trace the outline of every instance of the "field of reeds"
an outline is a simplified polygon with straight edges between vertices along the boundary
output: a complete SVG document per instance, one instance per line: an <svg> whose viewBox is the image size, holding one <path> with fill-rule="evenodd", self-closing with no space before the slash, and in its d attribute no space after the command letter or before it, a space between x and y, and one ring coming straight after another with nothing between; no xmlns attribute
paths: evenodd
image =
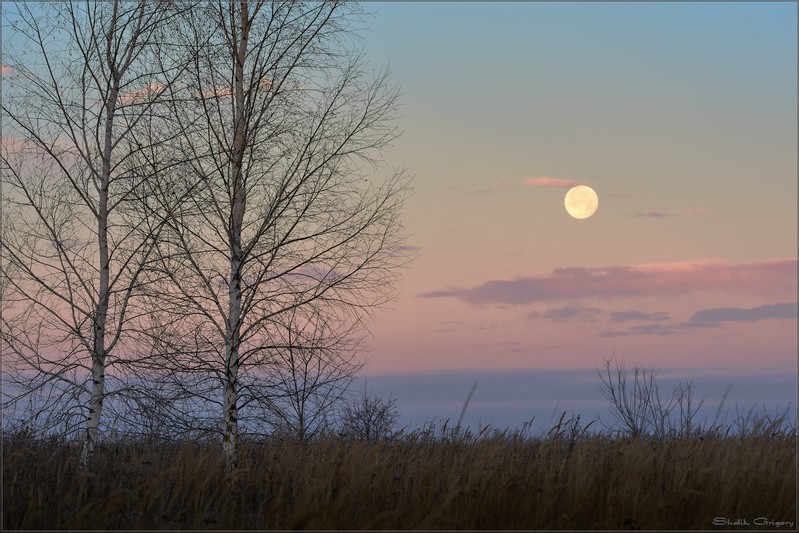
<svg viewBox="0 0 799 533"><path fill-rule="evenodd" d="M284 439L242 440L238 471L226 476L219 443L190 441L170 442L141 439L105 444L98 450L93 474L79 471L77 444L55 439L34 439L23 434L3 435L3 529L583 529L767 529L794 530L797 521L796 432L759 432L745 436L713 435L661 438L553 433L533 438L510 432L481 435L420 432L372 443L328 437L301 444Z"/></svg>

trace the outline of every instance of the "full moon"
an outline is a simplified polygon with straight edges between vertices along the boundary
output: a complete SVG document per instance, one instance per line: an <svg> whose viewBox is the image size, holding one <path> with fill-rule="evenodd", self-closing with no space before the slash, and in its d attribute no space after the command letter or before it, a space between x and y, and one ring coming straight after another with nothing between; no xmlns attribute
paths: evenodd
<svg viewBox="0 0 799 533"><path fill-rule="evenodd" d="M598 197L595 191L591 187L580 185L572 188L567 192L564 202L566 211L573 217L577 219L585 219L590 217L596 212L598 205Z"/></svg>

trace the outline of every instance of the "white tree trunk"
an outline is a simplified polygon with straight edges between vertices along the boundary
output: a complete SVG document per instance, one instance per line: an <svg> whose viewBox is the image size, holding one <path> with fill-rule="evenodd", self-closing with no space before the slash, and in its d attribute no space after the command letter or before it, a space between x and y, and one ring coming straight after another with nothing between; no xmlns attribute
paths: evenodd
<svg viewBox="0 0 799 533"><path fill-rule="evenodd" d="M238 392L237 381L239 366L240 325L241 301L240 262L234 257L231 261L231 275L229 285L229 305L228 322L226 336L226 362L223 404L223 419L225 423L223 442L223 453L227 472L232 472L237 466L238 428L238 415L237 406ZM231 251L235 257L235 251Z"/></svg>
<svg viewBox="0 0 799 533"><path fill-rule="evenodd" d="M247 0L242 0L239 9L241 25L237 48L234 55L234 86L235 110L234 141L232 153L232 200L229 232L230 252L229 305L226 338L226 366L223 410L224 408L225 431L223 439L223 450L227 471L231 473L237 466L237 448L238 444L237 379L240 361L239 356L242 296L241 292L242 266L242 226L246 203L242 169L244 159L246 118L244 86L244 63L246 55L249 26L249 10ZM234 17L236 4L232 3L231 7Z"/></svg>
<svg viewBox="0 0 799 533"><path fill-rule="evenodd" d="M106 341L106 323L108 314L110 293L109 289L110 259L108 241L108 202L110 183L113 125L119 86L118 74L112 64L113 86L109 92L106 110L106 117L97 214L99 265L99 282L93 329L92 368L92 386L85 437L81 454L81 467L85 470L90 468L97 441L102 413L105 385L105 371L107 350Z"/></svg>
<svg viewBox="0 0 799 533"><path fill-rule="evenodd" d="M99 433L99 425L102 413L105 380L104 365L98 357L93 357L92 376L92 387L91 396L89 404L89 414L86 427L85 436L81 452L80 461L81 469L88 470L91 466Z"/></svg>
<svg viewBox="0 0 799 533"><path fill-rule="evenodd" d="M237 422L238 415L237 410L237 389L236 374L238 369L238 365L230 367L226 378L224 392L224 405L223 403L225 426L225 431L223 441L223 449L226 471L231 472L237 468L238 427Z"/></svg>

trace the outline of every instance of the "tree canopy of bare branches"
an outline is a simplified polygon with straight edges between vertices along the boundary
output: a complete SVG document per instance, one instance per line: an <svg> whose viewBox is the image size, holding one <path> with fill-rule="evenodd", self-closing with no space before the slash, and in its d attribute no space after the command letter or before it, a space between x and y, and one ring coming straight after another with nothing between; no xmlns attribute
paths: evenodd
<svg viewBox="0 0 799 533"><path fill-rule="evenodd" d="M374 442L391 436L399 419L399 412L396 405L396 400L392 398L384 399L369 390L365 382L358 393L343 404L340 415L339 428L342 435L346 437L369 442ZM459 425L456 434L460 429Z"/></svg>
<svg viewBox="0 0 799 533"><path fill-rule="evenodd" d="M363 367L360 355L363 350L363 325L359 322L347 323L345 328L334 329L341 324L307 306L292 309L279 317L282 328L277 325L270 329L278 347L269 351L262 377L261 393L256 398L256 402L264 417L263 424L272 428L272 432L287 436L301 443L327 432L332 432L336 409L343 400L358 371ZM260 390L252 385L250 392ZM309 310L314 314L307 316Z"/></svg>
<svg viewBox="0 0 799 533"><path fill-rule="evenodd" d="M270 381L285 392L287 383L302 375L303 385L291 384L295 398L293 423L307 430L307 402L320 396L304 396L305 385L326 386L333 399L355 362L346 355L369 331L364 325L372 310L390 301L401 267L408 262L400 216L411 184L404 169L390 169L381 164L381 153L396 137L397 91L386 70L371 71L355 47L361 7L353 2L298 3L237 0L210 2L183 19L176 32L194 59L159 109L164 126L151 128L154 135L167 130L178 135L158 144L176 164L143 183L139 196L152 228L164 226L154 248L154 261L147 286L153 313L151 329L153 358L142 372L167 373L193 380L192 392L218 409L227 466L235 468L239 417L244 406L264 405L271 393L263 388Z"/></svg>
<svg viewBox="0 0 799 533"><path fill-rule="evenodd" d="M610 404L611 413L621 430L631 437L650 435L660 438L670 435L688 436L698 428L696 419L697 413L705 401L705 397L697 401L694 395L693 381L686 379L678 383L674 388L671 395L662 394L657 381L657 371L638 364L633 365L631 377L624 362L614 355L603 360L602 368L597 370L602 395Z"/></svg>
<svg viewBox="0 0 799 533"><path fill-rule="evenodd" d="M98 436L105 399L125 387L109 388L113 372L122 373L132 358L131 325L147 312L134 303L157 234L139 232L138 209L128 208L149 171L138 167L136 153L146 148L133 144L131 133L151 112L158 95L153 93L143 105L137 97L155 86L165 87L177 71L154 72L155 43L164 41L163 25L189 6L143 1L135 2L70 2L4 5L3 16L10 29L5 35L3 113L2 166L3 237L2 242L4 302L1 339L4 356L5 406L38 391L48 397L39 413L50 414L52 421L85 432L81 463L88 468Z"/></svg>

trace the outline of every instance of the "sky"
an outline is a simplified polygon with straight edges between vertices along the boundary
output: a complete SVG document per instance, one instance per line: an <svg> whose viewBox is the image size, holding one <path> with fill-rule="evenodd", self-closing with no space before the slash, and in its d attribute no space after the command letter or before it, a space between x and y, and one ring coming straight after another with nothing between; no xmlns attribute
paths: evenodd
<svg viewBox="0 0 799 533"><path fill-rule="evenodd" d="M406 166L415 176L415 192L405 210L405 226L417 258L404 274L397 299L373 317L370 359L362 374L376 393L396 398L403 425L417 426L430 419L457 419L470 390L476 384L464 421L470 425L519 426L534 417L543 428L562 411L608 417L595 370L611 355L658 370L665 391L684 378L693 379L699 396L706 396L711 417L721 401L771 410L790 404L795 418L797 371L797 3L575 3L381 2L363 4L371 13L360 45L373 68L388 65L401 89L401 137L385 156L387 167ZM598 211L580 221L566 214L563 201L570 186L590 185L600 197Z"/></svg>
<svg viewBox="0 0 799 533"><path fill-rule="evenodd" d="M406 165L415 175L415 194L407 206L405 224L419 257L407 271L392 309L376 314L370 362L363 372L376 391L395 396L408 421L434 416L456 418L473 383L479 383L469 407L470 420L515 425L558 408L593 410L602 401L595 369L610 355L661 370L662 380L694 378L713 403L732 384L728 400L759 406L796 403L797 339L797 42L796 3L386 3L365 4L374 14L362 44L373 65L388 64L402 89L402 137L385 157L389 165ZM564 210L564 194L575 184L588 184L599 194L599 210L587 220L572 219Z"/></svg>

